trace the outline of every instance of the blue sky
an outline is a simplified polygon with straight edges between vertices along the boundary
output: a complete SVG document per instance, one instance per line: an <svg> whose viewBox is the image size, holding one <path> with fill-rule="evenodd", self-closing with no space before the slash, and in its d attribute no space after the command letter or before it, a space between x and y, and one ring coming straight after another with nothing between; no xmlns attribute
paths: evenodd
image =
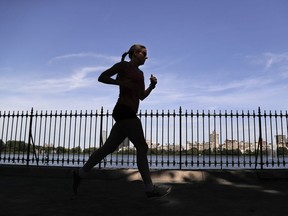
<svg viewBox="0 0 288 216"><path fill-rule="evenodd" d="M194 110L255 110L260 106L266 110L287 110L288 104L287 96L288 84L288 30L287 26L288 14L288 1L282 0L152 0L141 1L129 0L24 0L0 0L0 110L30 110L32 106L37 110L94 110L102 108L112 110L119 92L117 86L110 86L96 81L100 73L120 60L122 53L128 50L133 43L140 43L146 45L149 57L145 65L141 67L146 77L146 85L148 85L150 73L158 77L158 86L148 98L141 103L140 109L177 110L181 105L183 109Z"/></svg>

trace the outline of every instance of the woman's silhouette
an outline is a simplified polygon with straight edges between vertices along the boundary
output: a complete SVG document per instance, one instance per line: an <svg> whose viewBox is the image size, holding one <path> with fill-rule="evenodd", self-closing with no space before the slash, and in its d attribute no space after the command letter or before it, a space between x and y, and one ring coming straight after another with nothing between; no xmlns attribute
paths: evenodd
<svg viewBox="0 0 288 216"><path fill-rule="evenodd" d="M137 115L140 100L144 100L151 92L155 87L157 83L157 79L151 74L149 87L145 90L144 77L143 73L139 68L139 66L143 65L147 59L147 50L145 46L138 44L134 44L127 53L126 51L122 56L121 62L117 63L105 71L99 76L98 81L106 84L117 85L119 86L119 97L113 111L113 117L116 122L112 128L109 136L104 145L93 153L83 167L73 174L73 190L76 195L81 181L89 171L105 157L116 150L126 137L133 143L137 151L137 165L145 186L145 190L147 197L161 197L166 195L172 190L168 187L153 185L150 174L147 156L148 146L145 139L141 122ZM128 62L124 60L128 54L130 61ZM111 78L116 74L116 79Z"/></svg>

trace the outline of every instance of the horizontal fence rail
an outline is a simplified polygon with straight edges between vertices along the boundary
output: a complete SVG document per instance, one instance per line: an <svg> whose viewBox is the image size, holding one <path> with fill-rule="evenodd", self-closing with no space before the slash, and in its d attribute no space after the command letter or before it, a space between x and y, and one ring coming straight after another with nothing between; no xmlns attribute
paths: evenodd
<svg viewBox="0 0 288 216"><path fill-rule="evenodd" d="M146 141L149 147L148 158L151 168L158 169L272 169L287 168L288 150L287 134L288 130L288 114L281 112L262 111L259 107L257 111L237 112L227 112L182 110L180 106L179 111L141 111L137 114L142 123ZM82 166L93 152L103 145L114 123L111 113L102 109L98 111L62 111L58 112L38 111L0 111L0 164L52 166ZM126 139L115 152L105 158L98 166L109 168L136 168L136 151L133 145Z"/></svg>

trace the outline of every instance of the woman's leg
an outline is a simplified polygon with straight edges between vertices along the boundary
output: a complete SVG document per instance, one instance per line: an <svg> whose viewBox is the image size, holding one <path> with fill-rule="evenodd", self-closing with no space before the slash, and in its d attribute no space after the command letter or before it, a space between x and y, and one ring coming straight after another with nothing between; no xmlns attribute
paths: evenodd
<svg viewBox="0 0 288 216"><path fill-rule="evenodd" d="M110 134L108 138L102 147L97 150L90 156L88 160L83 167L83 171L87 172L91 170L94 166L101 162L101 160L109 154L114 152L117 148L123 141L126 137L125 134L123 134L118 123L115 123L111 130Z"/></svg>
<svg viewBox="0 0 288 216"><path fill-rule="evenodd" d="M103 158L109 154L115 151L117 148L123 141L126 137L125 136L120 129L119 125L117 122L112 128L110 134L108 138L102 147L97 150L90 156L88 160L83 167L78 170L80 171L74 171L73 174L73 190L75 195L79 194L78 193L78 188L81 182L82 178L83 178L87 177L87 173L97 164L100 163Z"/></svg>
<svg viewBox="0 0 288 216"><path fill-rule="evenodd" d="M137 163L138 169L145 184L152 184L147 156L148 146L145 140L145 139L141 122L139 118L132 118L134 119L129 119L120 121L119 124L121 128L121 129L129 139L134 145L137 151Z"/></svg>

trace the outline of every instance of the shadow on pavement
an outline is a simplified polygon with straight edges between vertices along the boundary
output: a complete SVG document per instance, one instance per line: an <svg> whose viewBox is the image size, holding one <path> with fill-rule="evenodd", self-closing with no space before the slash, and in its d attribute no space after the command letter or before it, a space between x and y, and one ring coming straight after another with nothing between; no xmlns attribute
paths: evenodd
<svg viewBox="0 0 288 216"><path fill-rule="evenodd" d="M214 215L229 216L245 215L277 216L288 215L288 209L286 208L288 195L288 188L287 179L283 178L269 179L265 178L263 179L259 178L259 174L252 171L244 171L240 172L234 171L225 172L213 171L198 172L164 171L156 171L151 174L158 184L166 184L172 186L172 192L165 198L153 200L147 199L143 191L142 183L139 179L137 170L132 170L128 172L125 170L116 170L112 178L110 172L100 171L96 171L92 177L83 181L80 188L78 196L74 196L71 189L72 181L69 173L71 172L63 169L63 176L59 175L36 175L31 171L25 174L25 172L20 175L16 173L10 175L6 173L0 175L0 216L13 215L13 216L30 215L51 215L55 216L60 215L78 216L107 215L128 216L143 215L147 216L176 215L191 215L216 216Z"/></svg>

